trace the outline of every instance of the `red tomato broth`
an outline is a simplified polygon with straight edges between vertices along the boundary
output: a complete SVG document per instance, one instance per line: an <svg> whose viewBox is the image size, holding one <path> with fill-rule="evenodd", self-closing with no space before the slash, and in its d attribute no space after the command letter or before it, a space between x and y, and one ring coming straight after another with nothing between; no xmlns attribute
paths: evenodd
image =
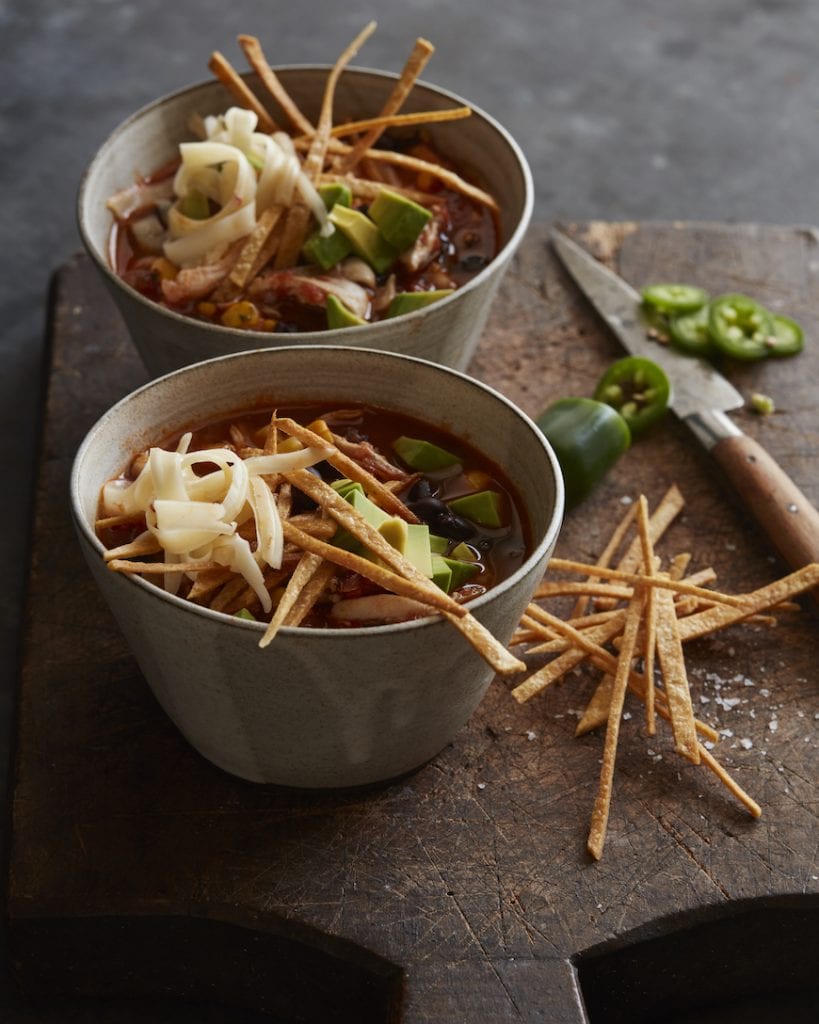
<svg viewBox="0 0 819 1024"><path fill-rule="evenodd" d="M430 488L436 507L481 488L497 491L501 496L502 527L488 528L471 522L470 536L451 537L445 554L449 556L462 539L471 550L480 570L450 595L461 603L474 599L513 574L532 550L531 531L521 500L501 469L465 441L443 429L404 414L343 402L276 407L276 413L305 425L324 418L333 433L351 442L368 441L380 455L412 476L410 483L395 492L422 521L428 524L431 535L441 536L441 523L423 506L425 489ZM221 415L191 429L190 451L227 447L235 450L234 439L242 435L251 443L261 446L274 409L266 405L225 416ZM383 592L375 583L347 569L339 568L328 592L303 621L304 626L332 628L380 624L376 622L339 621L329 617L332 606L337 600ZM460 464L449 469L423 473L411 471L392 450L392 442L402 435L424 439L459 457ZM106 549L129 543L146 528L143 520L107 526L97 532ZM292 514L316 508L314 502L293 488ZM324 461L312 468L329 484L343 475ZM130 482L137 477L144 453L137 454L119 479ZM185 431L179 431L163 439L157 446L173 451ZM468 476L477 473L481 485L478 489ZM253 607L254 616L264 619L258 607ZM187 596L184 587L179 596Z"/></svg>

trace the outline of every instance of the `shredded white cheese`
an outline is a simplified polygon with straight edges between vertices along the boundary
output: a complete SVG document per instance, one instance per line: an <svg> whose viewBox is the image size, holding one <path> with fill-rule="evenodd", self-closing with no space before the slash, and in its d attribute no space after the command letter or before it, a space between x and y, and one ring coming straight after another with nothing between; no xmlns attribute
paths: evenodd
<svg viewBox="0 0 819 1024"><path fill-rule="evenodd" d="M179 144L181 163L173 181L173 191L177 199L168 212L169 234L163 250L169 260L183 268L217 260L231 243L251 233L260 215L273 204L290 207L297 191L316 219L323 234L331 233L333 229L321 197L302 169L302 165L289 136L280 132L270 135L256 131L257 115L251 111L232 106L224 114L204 118L205 141ZM219 208L210 217L192 218L183 213L185 198L194 192L209 199Z"/></svg>
<svg viewBox="0 0 819 1024"><path fill-rule="evenodd" d="M279 568L282 564L284 540L278 509L270 488L263 477L314 465L328 457L332 449L324 447L303 447L291 452L243 458L225 447L189 452L190 435L185 435L175 452L153 447L138 477L128 485L116 480L104 486L102 500L104 515L145 515L147 530L160 545L168 562L216 562L243 576L259 597L265 612L270 612L270 598L264 584L263 567ZM237 532L237 526L251 518L256 521L257 543L255 551ZM182 574L166 574L165 588L175 593ZM213 471L198 476L196 466L217 466Z"/></svg>

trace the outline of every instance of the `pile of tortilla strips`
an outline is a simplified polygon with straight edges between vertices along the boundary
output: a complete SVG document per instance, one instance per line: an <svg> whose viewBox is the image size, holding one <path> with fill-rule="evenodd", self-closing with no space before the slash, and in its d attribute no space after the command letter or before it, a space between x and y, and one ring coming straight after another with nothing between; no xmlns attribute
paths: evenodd
<svg viewBox="0 0 819 1024"><path fill-rule="evenodd" d="M587 850L598 861L602 855L610 809L619 730L627 690L644 703L646 734L654 736L658 717L670 723L675 751L694 764L705 764L756 819L762 810L708 751L720 735L694 715L683 650L684 642L705 636L739 621L775 625L778 614L800 609L790 599L819 585L819 564L812 563L758 590L738 595L723 593L706 586L717 578L712 567L688 574L691 553L678 553L664 568L653 547L685 505L678 487L672 486L651 514L644 495L629 506L595 565L552 557L548 568L585 577L581 580L543 580L522 617L511 644L526 646L525 655L554 656L510 691L518 702L525 703L585 661L600 671L598 684L576 728L577 737L603 725L606 730L599 787L592 814ZM566 619L550 612L539 602L575 594L575 605Z"/></svg>

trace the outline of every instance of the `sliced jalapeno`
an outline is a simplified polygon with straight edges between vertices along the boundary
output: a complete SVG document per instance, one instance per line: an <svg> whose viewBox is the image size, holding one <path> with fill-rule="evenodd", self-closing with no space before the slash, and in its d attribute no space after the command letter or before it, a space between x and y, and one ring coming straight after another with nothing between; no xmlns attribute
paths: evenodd
<svg viewBox="0 0 819 1024"><path fill-rule="evenodd" d="M658 283L646 286L642 289L641 294L644 303L664 314L671 315L695 311L705 305L708 301L708 293L703 289L694 285L674 283Z"/></svg>
<svg viewBox="0 0 819 1024"><path fill-rule="evenodd" d="M637 435L663 416L666 410L670 394L669 380L662 368L649 359L638 356L628 356L612 364L601 378L594 393L594 398L613 407L626 422L632 435Z"/></svg>
<svg viewBox="0 0 819 1024"><path fill-rule="evenodd" d="M709 309L709 328L714 344L719 351L730 357L743 360L757 360L770 354L769 340L774 336L774 326L771 314L760 304L744 294L727 294L712 300Z"/></svg>
<svg viewBox="0 0 819 1024"><path fill-rule="evenodd" d="M791 318L782 315L776 314L772 316L773 332L767 340L767 347L768 355L778 357L794 355L800 352L804 345L804 335L801 326Z"/></svg>
<svg viewBox="0 0 819 1024"><path fill-rule="evenodd" d="M702 356L707 358L713 354L714 347L709 326L709 309L707 305L693 312L680 314L672 317L669 323L669 333L673 345L680 350L690 355Z"/></svg>
<svg viewBox="0 0 819 1024"><path fill-rule="evenodd" d="M629 427L621 415L609 405L589 398L569 397L553 402L537 420L538 425L553 447L563 473L567 507L571 508L585 498L630 445L631 437Z"/></svg>

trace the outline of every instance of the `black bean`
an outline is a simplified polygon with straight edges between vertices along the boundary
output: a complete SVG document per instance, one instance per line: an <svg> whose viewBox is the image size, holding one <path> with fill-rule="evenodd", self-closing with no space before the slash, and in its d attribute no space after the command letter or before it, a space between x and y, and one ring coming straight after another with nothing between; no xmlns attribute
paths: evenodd
<svg viewBox="0 0 819 1024"><path fill-rule="evenodd" d="M435 491L432 483L429 479L422 477L413 484L408 494L408 500L411 502L416 502L420 500L434 497Z"/></svg>
<svg viewBox="0 0 819 1024"><path fill-rule="evenodd" d="M409 508L419 516L423 520L428 522L448 513L448 509L444 502L432 496L427 496L409 503Z"/></svg>
<svg viewBox="0 0 819 1024"><path fill-rule="evenodd" d="M474 254L464 257L461 261L461 267L464 271L472 273L476 272L484 268L488 262L487 258L481 255Z"/></svg>

